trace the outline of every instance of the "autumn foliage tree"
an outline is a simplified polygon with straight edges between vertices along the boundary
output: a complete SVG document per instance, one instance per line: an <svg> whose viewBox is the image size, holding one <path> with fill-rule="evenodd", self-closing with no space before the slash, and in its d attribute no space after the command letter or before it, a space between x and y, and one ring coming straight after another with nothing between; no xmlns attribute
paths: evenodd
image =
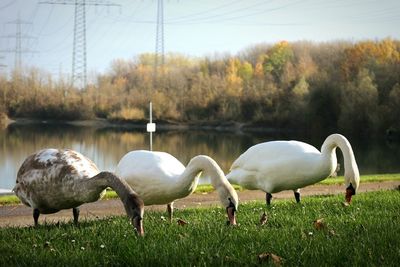
<svg viewBox="0 0 400 267"><path fill-rule="evenodd" d="M268 128L279 128L310 132L326 132L339 131L344 133L369 135L383 132L394 125L399 127L400 83L400 41L388 38L376 41L315 43L311 42L279 42L275 44L261 44L247 48L236 55L222 54L200 58L193 58L178 54L167 54L164 65L154 72L154 54L146 53L131 59L117 59L112 62L108 71L98 75L96 81L83 90L74 89L63 79L54 81L50 75L38 69L25 69L0 78L0 110L13 117L30 117L44 119L78 119L99 117L114 121L135 122L146 120L148 116L148 102L153 101L153 113L156 120L198 123L219 123L229 121L236 121Z"/></svg>

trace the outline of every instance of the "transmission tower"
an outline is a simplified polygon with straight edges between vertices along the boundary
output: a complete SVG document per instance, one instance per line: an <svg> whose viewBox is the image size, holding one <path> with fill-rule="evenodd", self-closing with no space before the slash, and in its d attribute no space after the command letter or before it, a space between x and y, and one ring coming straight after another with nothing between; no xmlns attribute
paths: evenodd
<svg viewBox="0 0 400 267"><path fill-rule="evenodd" d="M157 66L161 63L162 66L164 63L164 13L163 0L158 0L157 15L157 19L156 40L156 45L155 49L156 57L156 66Z"/></svg>
<svg viewBox="0 0 400 267"><path fill-rule="evenodd" d="M73 49L72 56L72 84L79 88L86 88L87 82L87 61L86 38L86 6L120 6L120 5L109 2L98 0L54 0L52 1L42 1L38 3L43 4L75 5L74 22Z"/></svg>
<svg viewBox="0 0 400 267"><path fill-rule="evenodd" d="M87 82L87 65L86 42L86 17L85 0L79 2L75 1L74 29L73 45L72 66L72 82L77 85L81 88L86 88Z"/></svg>
<svg viewBox="0 0 400 267"><path fill-rule="evenodd" d="M15 38L15 49L0 50L0 52L9 53L15 53L15 64L14 69L19 71L20 69L21 71L22 63L22 53L35 53L38 51L34 51L27 49L22 49L22 39L32 39L36 37L34 37L23 34L22 33L22 29L21 25L32 24L31 22L27 22L22 20L18 17L19 18L14 21L7 22L7 24L15 24L16 26L16 34L14 35L6 35L0 36L2 38Z"/></svg>
<svg viewBox="0 0 400 267"><path fill-rule="evenodd" d="M163 0L158 0L157 9L157 14L156 35L155 53L154 72L154 87L155 89L158 85L158 70L161 65L161 69L162 68L165 62L164 40L164 9ZM151 95L150 98L152 97Z"/></svg>

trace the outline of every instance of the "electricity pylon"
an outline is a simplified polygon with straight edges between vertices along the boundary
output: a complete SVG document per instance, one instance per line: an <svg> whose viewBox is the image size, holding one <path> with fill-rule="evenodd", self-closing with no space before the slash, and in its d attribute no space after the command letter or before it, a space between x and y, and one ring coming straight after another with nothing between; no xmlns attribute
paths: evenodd
<svg viewBox="0 0 400 267"><path fill-rule="evenodd" d="M86 38L86 6L120 6L120 5L109 2L98 0L55 0L51 1L42 1L38 4L50 4L71 5L75 5L74 22L74 34L73 41L72 64L72 79L71 84L81 89L86 88L87 82L87 61Z"/></svg>
<svg viewBox="0 0 400 267"><path fill-rule="evenodd" d="M0 52L7 53L14 53L15 55L15 61L14 70L16 71L20 71L22 67L22 53L37 53L37 51L33 51L28 49L23 49L22 46L22 39L32 39L36 37L34 37L23 34L22 33L22 29L21 25L26 24L33 24L30 22L24 21L22 20L18 17L19 18L13 21L7 22L7 24L15 24L16 26L16 31L15 35L6 35L0 36L2 38L15 38L15 49L0 50Z"/></svg>
<svg viewBox="0 0 400 267"><path fill-rule="evenodd" d="M154 82L153 87L156 89L158 86L158 71L161 66L162 69L165 62L164 40L164 9L163 0L158 0L157 11L157 15L156 36L155 51L154 72ZM152 97L152 95L150 95L150 100Z"/></svg>

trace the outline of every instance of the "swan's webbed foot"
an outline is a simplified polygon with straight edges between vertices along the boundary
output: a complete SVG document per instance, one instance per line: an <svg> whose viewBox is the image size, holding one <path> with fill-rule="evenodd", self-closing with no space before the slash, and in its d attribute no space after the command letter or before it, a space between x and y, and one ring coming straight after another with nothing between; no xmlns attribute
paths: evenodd
<svg viewBox="0 0 400 267"><path fill-rule="evenodd" d="M296 202L296 203L300 203L301 198L300 195L301 197L300 193L300 189L296 189L298 190L294 190L294 194Z"/></svg>
<svg viewBox="0 0 400 267"><path fill-rule="evenodd" d="M172 223L173 215L173 202L172 202L168 204L167 205L167 210L170 223L171 221Z"/></svg>
<svg viewBox="0 0 400 267"><path fill-rule="evenodd" d="M269 206L270 206L272 198L272 194L268 193L266 193L266 205Z"/></svg>
<svg viewBox="0 0 400 267"><path fill-rule="evenodd" d="M76 225L78 225L78 222L80 211L79 207L75 207L74 209L73 207L73 211L74 223Z"/></svg>
<svg viewBox="0 0 400 267"><path fill-rule="evenodd" d="M40 215L40 211L38 209L34 209L33 212L34 223L35 227L38 226L38 220Z"/></svg>

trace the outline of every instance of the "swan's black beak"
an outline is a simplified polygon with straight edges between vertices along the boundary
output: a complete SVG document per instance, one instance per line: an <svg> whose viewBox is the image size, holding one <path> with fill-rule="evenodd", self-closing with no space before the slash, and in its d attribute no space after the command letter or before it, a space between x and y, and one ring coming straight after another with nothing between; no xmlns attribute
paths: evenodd
<svg viewBox="0 0 400 267"><path fill-rule="evenodd" d="M352 196L356 194L356 192L354 188L351 183L350 184L346 189L346 193L345 198L347 203L350 203L352 198Z"/></svg>
<svg viewBox="0 0 400 267"><path fill-rule="evenodd" d="M236 225L236 210L235 206L232 202L231 199L229 199L230 203L228 207L226 209L229 221L226 223L229 225Z"/></svg>
<svg viewBox="0 0 400 267"><path fill-rule="evenodd" d="M143 221L141 216L138 215L133 218L132 219L132 225L133 225L136 232L138 236L144 236L144 232L143 225L142 221Z"/></svg>

